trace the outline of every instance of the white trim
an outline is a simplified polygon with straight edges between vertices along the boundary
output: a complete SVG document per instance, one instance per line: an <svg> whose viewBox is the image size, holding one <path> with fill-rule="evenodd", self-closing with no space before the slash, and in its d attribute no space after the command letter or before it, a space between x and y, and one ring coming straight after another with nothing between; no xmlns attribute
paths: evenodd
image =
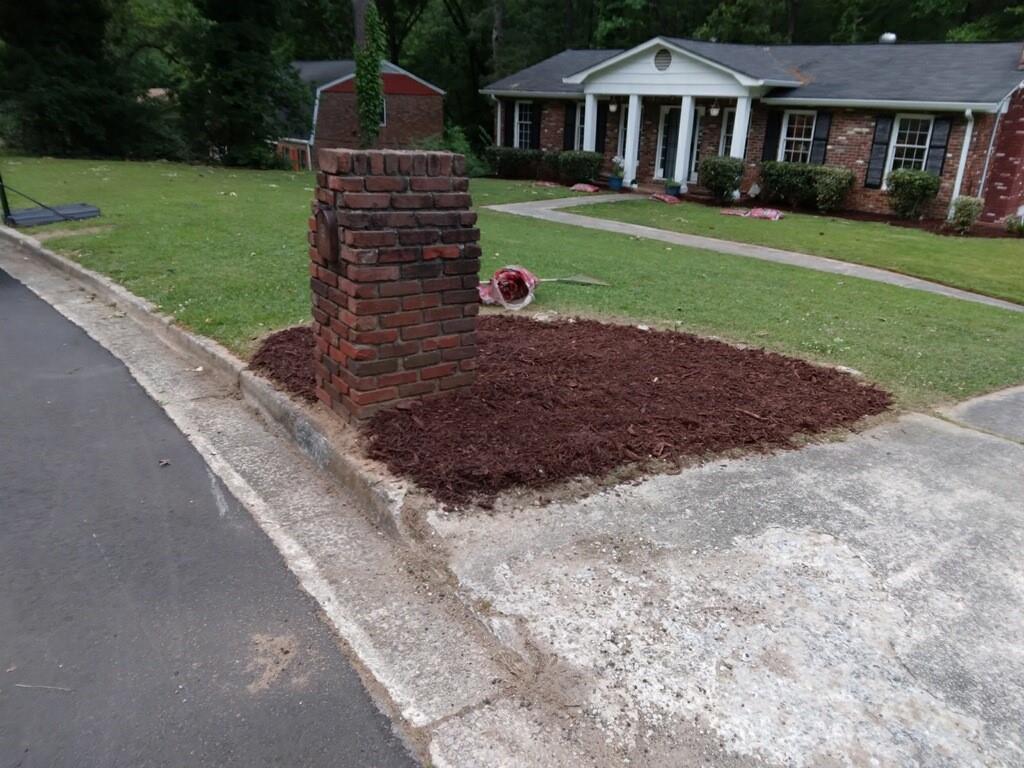
<svg viewBox="0 0 1024 768"><path fill-rule="evenodd" d="M802 163L806 164L810 162L810 155L813 148L813 141L814 133L816 128L817 114L816 110L800 109L792 109L784 112L780 133L776 161L784 162L789 121L790 115L811 115L813 118L811 129L811 136L809 142L807 160Z"/></svg>
<svg viewBox="0 0 1024 768"><path fill-rule="evenodd" d="M499 147L502 146L503 120L503 103L500 99L496 100L495 121L494 145Z"/></svg>
<svg viewBox="0 0 1024 768"><path fill-rule="evenodd" d="M585 102L576 102L575 105L576 114L574 124L573 149L577 151L584 150L586 143L585 129L586 125L586 106ZM596 129L594 143L596 148Z"/></svg>
<svg viewBox="0 0 1024 768"><path fill-rule="evenodd" d="M899 132L900 122L904 119L923 120L928 119L929 126L925 144L925 152L922 166L919 170L924 170L926 165L930 148L935 116L930 114L910 113L899 113L894 116L894 120L888 147L885 166L883 170L883 180L881 189L884 191L887 187L887 179L892 170L897 137Z"/></svg>
<svg viewBox="0 0 1024 768"><path fill-rule="evenodd" d="M576 150L595 151L597 138L596 133L598 102L596 96L588 94L582 104L577 105L575 132L573 139L573 145Z"/></svg>
<svg viewBox="0 0 1024 768"><path fill-rule="evenodd" d="M531 107L530 131L532 136L533 126L533 122L536 118L535 110L533 108L534 102L530 100L516 100L514 107L513 132L511 147L519 149L529 149L529 141L526 147L521 147L519 138L520 116L520 106L528 103Z"/></svg>
<svg viewBox="0 0 1024 768"><path fill-rule="evenodd" d="M797 80L776 80L756 78L699 55L661 36L657 36L571 75L563 77L562 81L567 84L581 84L594 73L606 69L638 54L654 48L665 48L734 77L740 84L748 86L763 86L767 85L796 87L802 84Z"/></svg>
<svg viewBox="0 0 1024 768"><path fill-rule="evenodd" d="M971 109L976 112L997 112L1001 103L977 102L942 102L874 99L852 99L804 98L797 97L767 97L760 99L764 104L812 108L817 106L877 108L891 110L895 109L945 111L960 111Z"/></svg>
<svg viewBox="0 0 1024 768"><path fill-rule="evenodd" d="M680 103L680 119L677 134L677 147L672 179L680 184L682 191L688 191L689 175L686 170L691 163L695 134L695 127L699 126L700 116L694 106L694 100L692 96L682 96Z"/></svg>
<svg viewBox="0 0 1024 768"><path fill-rule="evenodd" d="M616 151L616 155L625 161L626 135L626 115L628 111L628 104L620 104L618 110L619 117L618 136Z"/></svg>
<svg viewBox="0 0 1024 768"><path fill-rule="evenodd" d="M699 166L700 158L699 153L703 128L702 124L706 113L706 108L702 106L696 106L693 112L692 126L690 132L691 139L688 153L687 164L690 169L686 179L690 183L697 183L699 178Z"/></svg>
<svg viewBox="0 0 1024 768"><path fill-rule="evenodd" d="M380 73L382 76L386 74L401 74L409 77L442 96L446 96L446 91L389 61L382 60L382 66ZM321 89L327 89L352 79L356 76L356 71L349 74L324 84L317 88L318 94ZM393 70L385 69L384 65L394 68Z"/></svg>
<svg viewBox="0 0 1024 768"><path fill-rule="evenodd" d="M627 137L624 161L624 176L626 184L631 185L637 180L640 136L642 124L642 100L638 94L630 94L629 99L628 119L626 121Z"/></svg>
<svg viewBox="0 0 1024 768"><path fill-rule="evenodd" d="M584 95L582 91L571 91L555 92L535 91L508 89L494 90L485 88L478 91L481 95L487 95L504 98L535 99L581 99Z"/></svg>
<svg viewBox="0 0 1024 768"><path fill-rule="evenodd" d="M718 155L722 156L726 155L730 148L726 144L726 130L728 122L728 117L731 112L735 120L736 107L728 107L721 110L722 120L720 131Z"/></svg>
<svg viewBox="0 0 1024 768"><path fill-rule="evenodd" d="M962 184L971 143L973 135L974 119L973 113L969 110L966 110L964 115L966 120L965 133L963 141L952 195L948 211L947 218L952 219L955 201L961 195Z"/></svg>

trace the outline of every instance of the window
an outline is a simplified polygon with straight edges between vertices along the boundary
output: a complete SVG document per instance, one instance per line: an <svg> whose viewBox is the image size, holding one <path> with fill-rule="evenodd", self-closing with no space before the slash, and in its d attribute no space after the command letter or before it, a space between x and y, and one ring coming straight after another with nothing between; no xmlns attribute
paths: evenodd
<svg viewBox="0 0 1024 768"><path fill-rule="evenodd" d="M932 129L933 118L929 116L897 116L896 123L886 169L886 177L890 171L906 168L917 170L924 170Z"/></svg>
<svg viewBox="0 0 1024 768"><path fill-rule="evenodd" d="M814 132L816 113L803 111L787 111L784 116L782 132L782 140L779 147L779 160L786 162L805 163L809 162Z"/></svg>
<svg viewBox="0 0 1024 768"><path fill-rule="evenodd" d="M383 127L387 125L387 102L386 97L382 97L381 103L381 107L380 126Z"/></svg>
<svg viewBox="0 0 1024 768"><path fill-rule="evenodd" d="M576 104L576 133L574 141L574 149L581 151L584 147L585 103Z"/></svg>
<svg viewBox="0 0 1024 768"><path fill-rule="evenodd" d="M533 122L533 106L532 102L524 101L518 101L515 105L515 116L514 147L523 149L530 148Z"/></svg>
<svg viewBox="0 0 1024 768"><path fill-rule="evenodd" d="M728 155L730 152L735 124L735 108L726 108L723 113L719 150L719 155Z"/></svg>

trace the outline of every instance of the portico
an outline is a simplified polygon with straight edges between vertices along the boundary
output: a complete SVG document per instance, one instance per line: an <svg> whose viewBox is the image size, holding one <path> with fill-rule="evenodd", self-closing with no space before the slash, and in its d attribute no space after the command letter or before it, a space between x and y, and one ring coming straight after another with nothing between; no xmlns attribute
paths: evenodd
<svg viewBox="0 0 1024 768"><path fill-rule="evenodd" d="M637 181L644 97L658 97L662 114L658 122L658 137L654 176L673 180L685 188L696 176L697 155L695 151L702 108L697 106L697 99L710 99L730 105L728 145L721 148L722 153L741 159L745 157L752 101L776 85L792 83L751 77L685 49L664 38L655 38L563 79L564 83L582 87L584 95L583 150L593 151L596 146L598 115L601 102L610 101L625 107L623 154L624 178L629 185ZM678 99L678 106L664 104L665 98Z"/></svg>

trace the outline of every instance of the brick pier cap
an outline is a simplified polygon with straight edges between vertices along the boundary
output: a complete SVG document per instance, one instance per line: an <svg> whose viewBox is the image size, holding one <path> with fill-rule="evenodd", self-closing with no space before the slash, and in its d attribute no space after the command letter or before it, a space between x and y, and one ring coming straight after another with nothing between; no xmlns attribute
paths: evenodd
<svg viewBox="0 0 1024 768"><path fill-rule="evenodd" d="M319 172L309 231L316 393L320 401L347 420L358 422L381 410L469 386L475 379L480 251L476 212L472 212L463 156L445 152L325 149L318 152Z"/></svg>

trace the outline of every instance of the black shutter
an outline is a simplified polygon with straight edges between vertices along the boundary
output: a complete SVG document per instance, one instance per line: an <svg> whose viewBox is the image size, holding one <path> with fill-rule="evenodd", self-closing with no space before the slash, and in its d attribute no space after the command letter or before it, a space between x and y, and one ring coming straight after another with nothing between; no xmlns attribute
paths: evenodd
<svg viewBox="0 0 1024 768"><path fill-rule="evenodd" d="M936 117L933 122L930 141L925 163L925 170L933 175L941 176L943 170L948 142L951 131L952 121L951 117Z"/></svg>
<svg viewBox="0 0 1024 768"><path fill-rule="evenodd" d="M596 125L596 134L595 151L603 154L605 150L609 103L605 101L598 102Z"/></svg>
<svg viewBox="0 0 1024 768"><path fill-rule="evenodd" d="M890 139L895 118L891 115L880 115L876 117L873 137L865 179L865 187L878 189L882 186Z"/></svg>
<svg viewBox="0 0 1024 768"><path fill-rule="evenodd" d="M575 145L575 136L577 128L576 124L577 102L564 102L565 116L563 134L563 150L573 150Z"/></svg>
<svg viewBox="0 0 1024 768"><path fill-rule="evenodd" d="M765 137L762 155L762 161L773 161L777 159L783 117L783 113L776 111L768 112Z"/></svg>
<svg viewBox="0 0 1024 768"><path fill-rule="evenodd" d="M540 149L541 126L542 112L542 103L536 101L532 103L533 105L530 141L530 148L535 149Z"/></svg>
<svg viewBox="0 0 1024 768"><path fill-rule="evenodd" d="M810 164L824 164L827 151L827 147L832 117L832 113L827 111L817 111L816 116L815 125L809 159Z"/></svg>
<svg viewBox="0 0 1024 768"><path fill-rule="evenodd" d="M514 146L514 142L515 116L514 112L515 108L515 101L506 99L502 101L503 113L503 134L501 142L501 146L510 147Z"/></svg>

